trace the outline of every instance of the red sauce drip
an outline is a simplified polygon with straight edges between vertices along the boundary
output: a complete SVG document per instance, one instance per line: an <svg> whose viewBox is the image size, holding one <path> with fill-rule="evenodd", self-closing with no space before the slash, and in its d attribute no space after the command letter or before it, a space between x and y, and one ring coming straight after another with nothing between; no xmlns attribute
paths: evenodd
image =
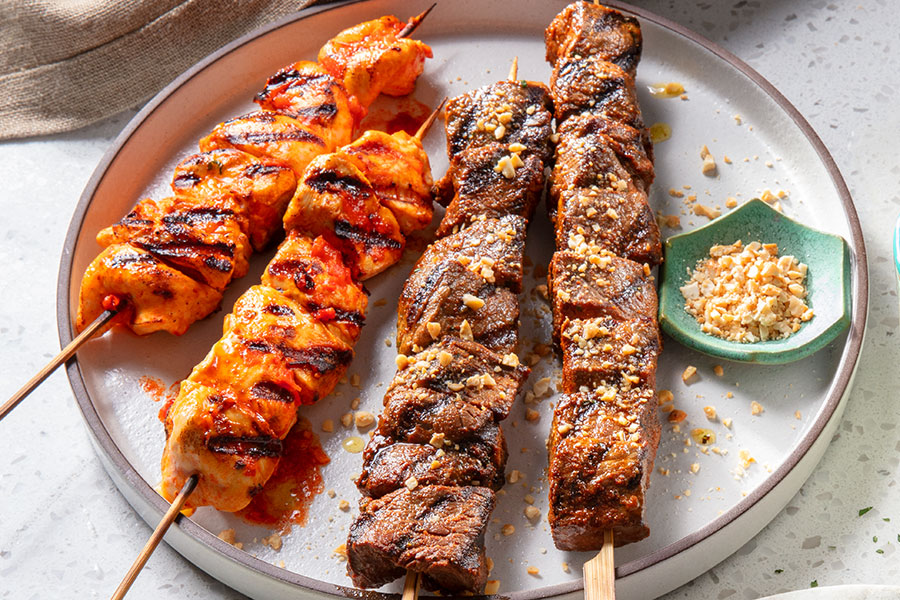
<svg viewBox="0 0 900 600"><path fill-rule="evenodd" d="M176 397L181 383L177 382L166 388L165 384L158 378L148 376L144 375L139 380L139 384L141 389L149 398L155 402L165 401L170 402Z"/></svg>
<svg viewBox="0 0 900 600"><path fill-rule="evenodd" d="M262 491L253 498L249 505L236 514L251 523L263 525L286 532L290 530L292 524L305 525L309 506L316 495L324 492L324 481L320 469L330 462L315 433L311 431L309 422L301 418L283 441L284 454L280 460L275 472L265 485Z"/></svg>
<svg viewBox="0 0 900 600"><path fill-rule="evenodd" d="M370 108L367 115L358 128L358 133L371 129L379 130L392 134L398 131L402 130L410 135L414 135L431 114L433 108L428 106L409 96L394 98L381 96Z"/></svg>

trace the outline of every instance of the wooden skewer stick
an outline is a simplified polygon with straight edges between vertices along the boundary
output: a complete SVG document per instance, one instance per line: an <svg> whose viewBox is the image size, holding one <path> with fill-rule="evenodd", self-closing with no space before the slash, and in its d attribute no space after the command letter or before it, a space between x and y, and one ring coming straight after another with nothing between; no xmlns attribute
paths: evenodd
<svg viewBox="0 0 900 600"><path fill-rule="evenodd" d="M187 499L194 490L200 477L195 473L186 480L180 491L127 573L111 597L111 600L122 600L151 555L156 548L170 526L174 521L182 509Z"/></svg>
<svg viewBox="0 0 900 600"><path fill-rule="evenodd" d="M419 573L412 571L407 571L407 573L402 594L401 600L417 600L418 596L421 578Z"/></svg>
<svg viewBox="0 0 900 600"><path fill-rule="evenodd" d="M584 593L585 600L615 600L615 575L613 530L605 530L603 545L599 553L592 559L583 565Z"/></svg>
<svg viewBox="0 0 900 600"><path fill-rule="evenodd" d="M409 19L408 23L406 25L397 35L398 38L405 38L415 31L415 30L427 16L435 7L437 3L435 1L427 10L416 16Z"/></svg>
<svg viewBox="0 0 900 600"><path fill-rule="evenodd" d="M445 97L430 115L422 124L414 136L417 140L421 142L436 119L445 103L447 102L447 97Z"/></svg>
<svg viewBox="0 0 900 600"><path fill-rule="evenodd" d="M45 366L36 374L0 408L0 421L10 412L29 394L61 365L74 355L77 350L88 340L92 337L122 309L118 308L105 310Z"/></svg>
<svg viewBox="0 0 900 600"><path fill-rule="evenodd" d="M513 60L508 76L508 80L513 81L517 80L518 64L518 58L516 55Z"/></svg>

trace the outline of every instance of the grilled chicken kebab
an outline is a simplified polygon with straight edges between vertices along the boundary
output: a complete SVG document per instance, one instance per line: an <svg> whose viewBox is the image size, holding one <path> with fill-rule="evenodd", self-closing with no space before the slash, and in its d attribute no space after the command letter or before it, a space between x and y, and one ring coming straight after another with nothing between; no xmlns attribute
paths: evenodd
<svg viewBox="0 0 900 600"><path fill-rule="evenodd" d="M604 531L613 531L616 546L644 539L650 532L644 521L645 494L660 436L655 399L655 376L660 340L656 319L658 298L649 271L662 260L659 232L646 198L653 176L652 147L636 99L634 76L641 52L641 32L637 20L591 2L578 1L565 8L546 29L547 60L554 66L550 85L559 137L550 191L555 212L556 248L548 275L552 303L554 337L563 352L563 397L556 405L549 440L550 526L555 545L562 550L580 551L597 550L603 545Z"/></svg>
<svg viewBox="0 0 900 600"><path fill-rule="evenodd" d="M282 215L293 197L302 193L297 186L311 160L350 143L356 126L377 94L402 95L411 92L431 50L425 43L403 38L417 18L406 24L389 15L340 32L321 49L317 62L301 61L276 73L255 100L261 109L222 123L199 142L201 152L182 160L174 173L171 198L141 200L124 219L98 233L97 240L104 248L87 269L82 281L76 327L81 331L104 311L104 300L111 295L126 302L114 321L141 335L163 330L178 335L219 306L224 288L234 279L246 274L250 253L264 249L279 233ZM397 196L386 201L403 213L398 219L406 230L417 227L431 213L416 204L419 190L409 190L407 182L399 182ZM366 160L367 150L356 147L356 159L346 158L354 167ZM364 277L378 271L377 261L362 266ZM393 151L404 151L400 138L386 145Z"/></svg>
<svg viewBox="0 0 900 600"><path fill-rule="evenodd" d="M454 592L482 590L488 574L483 538L495 501L495 491L503 486L507 449L499 422L506 418L529 370L519 364L516 353L526 227L544 188L544 167L551 157L551 100L543 84L521 81L501 81L450 100L445 113L450 170L436 187L442 204L449 205L434 242L417 263L402 292L398 308L398 371L387 392L378 425L364 452L364 469L356 483L363 497L346 545L349 573L357 587L378 587L410 572L420 573L426 588Z"/></svg>

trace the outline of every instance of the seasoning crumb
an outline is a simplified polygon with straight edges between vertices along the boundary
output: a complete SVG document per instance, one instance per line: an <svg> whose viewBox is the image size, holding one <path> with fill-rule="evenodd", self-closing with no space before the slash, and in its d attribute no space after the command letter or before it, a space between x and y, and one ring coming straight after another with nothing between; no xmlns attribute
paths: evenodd
<svg viewBox="0 0 900 600"><path fill-rule="evenodd" d="M515 529L514 525L510 524L505 524L501 529L501 533L505 536L509 536L515 533Z"/></svg>
<svg viewBox="0 0 900 600"><path fill-rule="evenodd" d="M355 423L357 428L362 429L370 426L374 424L375 420L374 416L371 412L367 411L360 411L355 414Z"/></svg>
<svg viewBox="0 0 900 600"><path fill-rule="evenodd" d="M570 568L568 563L563 561L561 565L563 572L568 573L570 572Z"/></svg>
<svg viewBox="0 0 900 600"><path fill-rule="evenodd" d="M540 413L537 411L530 408L526 408L525 417L526 421L533 422L540 420Z"/></svg>
<svg viewBox="0 0 900 600"><path fill-rule="evenodd" d="M741 461L741 465L744 469L748 468L751 464L757 461L750 455L749 451L745 450L740 450L739 455Z"/></svg>
<svg viewBox="0 0 900 600"><path fill-rule="evenodd" d="M720 365L715 365L713 368L715 375L720 377L724 375L724 368Z"/></svg>
<svg viewBox="0 0 900 600"><path fill-rule="evenodd" d="M751 401L751 413L753 416L757 416L764 412L764 407L756 401Z"/></svg>
<svg viewBox="0 0 900 600"><path fill-rule="evenodd" d="M534 576L538 576L540 572L538 568L534 566L529 566L526 570L526 572L530 575Z"/></svg>
<svg viewBox="0 0 900 600"><path fill-rule="evenodd" d="M686 416L687 416L685 412L680 410L675 409L669 413L667 418L670 423L679 423L685 420Z"/></svg>
<svg viewBox="0 0 900 600"><path fill-rule="evenodd" d="M333 550L333 554L337 556L341 561L346 561L347 557L346 544L341 544Z"/></svg>
<svg viewBox="0 0 900 600"><path fill-rule="evenodd" d="M736 207L738 203L736 198L734 197L728 197L725 202L725 206L730 209Z"/></svg>
<svg viewBox="0 0 900 600"><path fill-rule="evenodd" d="M687 383L697 372L696 366L688 365L684 370L682 374L682 378L683 382Z"/></svg>
<svg viewBox="0 0 900 600"><path fill-rule="evenodd" d="M694 474L698 473L700 469L700 467L699 463L692 463L690 467L691 472Z"/></svg>
<svg viewBox="0 0 900 600"><path fill-rule="evenodd" d="M217 537L228 544L235 545L236 537L236 533L234 529L225 529L220 532Z"/></svg>
<svg viewBox="0 0 900 600"><path fill-rule="evenodd" d="M721 212L718 210L699 203L694 204L692 210L695 215L705 217L711 220L716 218L720 216Z"/></svg>
<svg viewBox="0 0 900 600"><path fill-rule="evenodd" d="M663 389L658 392L658 400L659 404L664 404L672 402L674 400L674 396L672 392L667 389Z"/></svg>
<svg viewBox="0 0 900 600"><path fill-rule="evenodd" d="M500 584L500 580L488 580L485 585L484 591L485 595L493 595L498 593Z"/></svg>
<svg viewBox="0 0 900 600"><path fill-rule="evenodd" d="M712 421L716 420L717 416L716 410L714 406L708 405L709 406L704 406L703 410L705 415L707 419Z"/></svg>
<svg viewBox="0 0 900 600"><path fill-rule="evenodd" d="M802 415L800 411L798 410L794 412L795 419L800 420L802 419Z"/></svg>
<svg viewBox="0 0 900 600"><path fill-rule="evenodd" d="M350 506L350 504L347 500L343 499L341 501L340 499L338 506L340 510L345 512L349 510Z"/></svg>
<svg viewBox="0 0 900 600"><path fill-rule="evenodd" d="M679 216L673 214L669 215L663 215L663 221L665 225L670 228L680 228L681 224Z"/></svg>
<svg viewBox="0 0 900 600"><path fill-rule="evenodd" d="M529 505L524 508L524 514L526 518L533 521L539 519L541 515L541 511L536 507L532 505Z"/></svg>
<svg viewBox="0 0 900 600"><path fill-rule="evenodd" d="M706 145L701 148L700 156L702 160L701 172L705 175L710 176L715 176L717 171L716 161Z"/></svg>
<svg viewBox="0 0 900 600"><path fill-rule="evenodd" d="M343 414L340 418L341 423L345 427L350 427L353 421L353 417L352 413L347 413Z"/></svg>
<svg viewBox="0 0 900 600"><path fill-rule="evenodd" d="M334 431L334 422L330 419L326 419L321 423L321 428L323 432L330 433Z"/></svg>
<svg viewBox="0 0 900 600"><path fill-rule="evenodd" d="M733 422L731 418L726 418L722 420L722 423L725 427L730 429L732 426L732 422Z"/></svg>

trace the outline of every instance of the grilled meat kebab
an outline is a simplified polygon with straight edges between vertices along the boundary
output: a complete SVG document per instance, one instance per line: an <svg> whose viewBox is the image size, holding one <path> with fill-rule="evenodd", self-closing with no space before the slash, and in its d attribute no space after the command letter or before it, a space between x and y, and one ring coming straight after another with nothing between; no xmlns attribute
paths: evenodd
<svg viewBox="0 0 900 600"><path fill-rule="evenodd" d="M421 574L425 588L454 592L482 590L487 574L483 537L495 502L495 492L503 485L507 450L499 422L506 418L529 372L516 358L519 310L517 293L521 291L526 227L544 188L544 166L553 153L550 144L552 112L549 93L541 83L505 80L450 100L445 117L451 168L436 188L447 209L434 242L419 259L401 294L398 309L398 371L384 398L384 410L364 453L364 469L356 483L363 497L347 543L348 572L358 587L379 587L410 571Z"/></svg>
<svg viewBox="0 0 900 600"><path fill-rule="evenodd" d="M602 546L604 531L612 530L616 546L644 539L650 532L644 521L645 494L660 436L655 399L655 371L661 344L656 319L658 297L649 270L661 261L660 234L646 198L653 176L652 149L636 98L634 76L641 52L641 33L638 21L592 2L577 1L562 11L546 30L547 59L553 66L551 86L559 137L551 187L557 246L548 275L553 313L553 335L563 354L563 396L556 406L549 440L550 526L555 545L562 550L580 551L597 550Z"/></svg>
<svg viewBox="0 0 900 600"><path fill-rule="evenodd" d="M189 507L209 505L226 512L244 508L273 474L282 452L282 441L296 422L298 408L327 396L345 373L364 322L368 299L361 282L399 260L407 233L424 227L431 221L431 179L429 162L419 140L401 131L393 135L370 131L353 143L311 160L283 217L287 236L263 274L261 284L252 287L237 299L232 313L225 318L223 335L203 361L196 366L165 413L166 443L162 460L162 494L171 501L191 474L200 474L198 485L187 501Z"/></svg>
<svg viewBox="0 0 900 600"><path fill-rule="evenodd" d="M171 185L172 197L141 200L122 221L98 233L97 240L104 249L88 268L82 281L76 327L81 331L103 312L103 300L110 294L126 300L126 308L113 321L141 335L161 331L182 335L191 324L216 310L224 289L232 280L245 274L250 253L264 249L280 231L281 216L296 191L298 182L313 159L348 144L367 106L381 93L397 96L411 91L432 49L420 41L398 38L404 24L393 17L384 17L344 30L324 46L319 55L320 63L302 61L276 72L255 99L261 110L223 122L199 142L201 153L187 157L177 168ZM399 217L408 231L431 219L429 210L414 206L420 190L411 190L407 199L400 194L388 202L411 204ZM403 151L407 142L398 138L384 146L385 151ZM369 137L378 145L377 134Z"/></svg>

